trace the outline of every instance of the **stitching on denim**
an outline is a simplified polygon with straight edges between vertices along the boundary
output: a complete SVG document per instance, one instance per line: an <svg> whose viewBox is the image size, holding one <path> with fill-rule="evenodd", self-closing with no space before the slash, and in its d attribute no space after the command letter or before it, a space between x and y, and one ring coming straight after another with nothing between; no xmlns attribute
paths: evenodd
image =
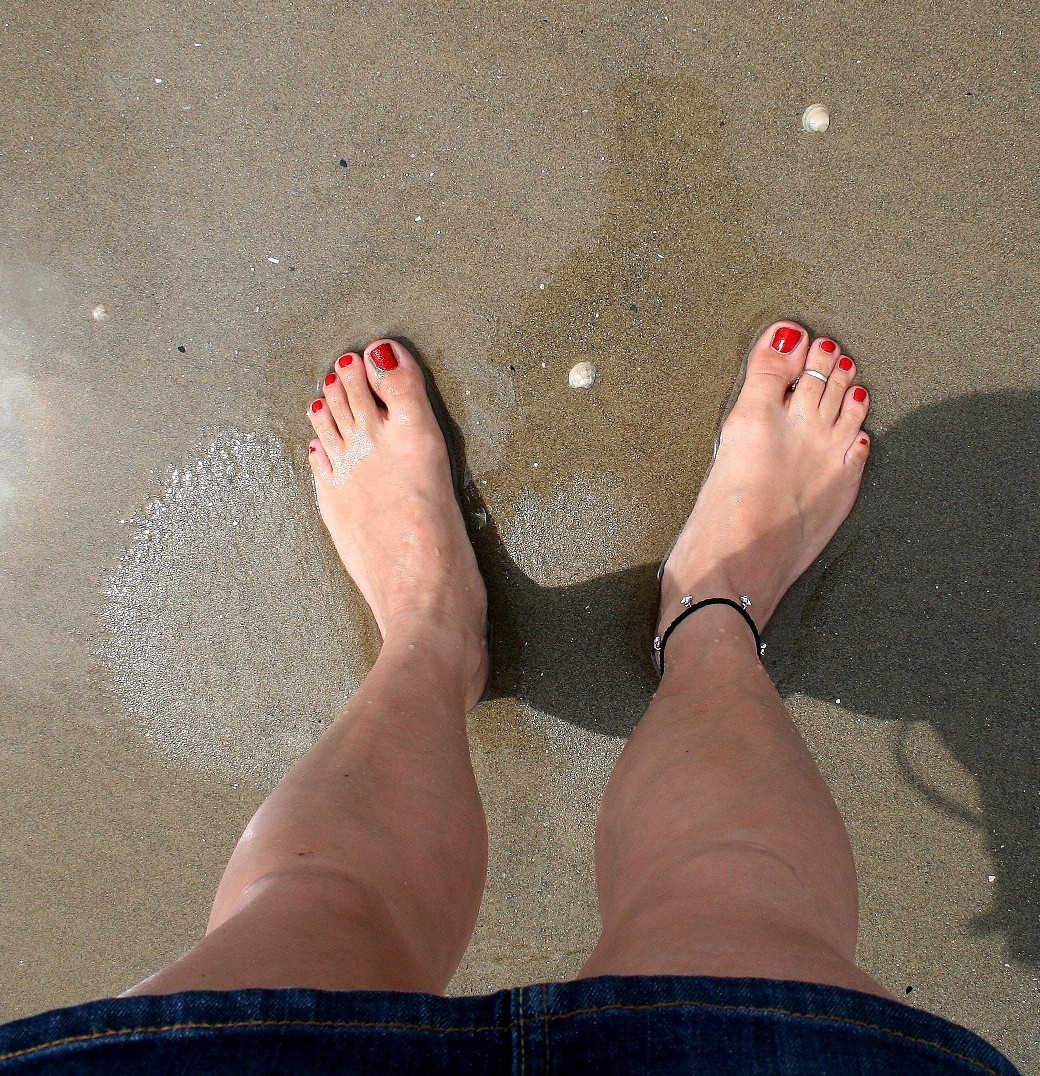
<svg viewBox="0 0 1040 1076"><path fill-rule="evenodd" d="M11 1060L54 1047L135 1034L158 1034L179 1030L226 1030L270 1027L336 1029L343 1028L416 1030L447 1033L478 1033L501 1032L502 1026L443 1026L400 1022L352 1021L269 1021L257 1020L228 1023L185 1023L151 1027L123 1028L54 1040L0 1055L0 1062ZM776 1007L753 1007L690 1001L676 1001L637 1005L607 1005L576 1010L561 1014L543 1013L543 1021L563 1021L577 1016L609 1011L648 1011L657 1009L685 1007L726 1011L783 1015L805 1020L820 1020L875 1031L915 1044L932 1048L975 1067L991 1076L1001 1076L996 1070L976 1060L926 1039L920 1039L889 1028L850 1018L823 1014L801 1013ZM521 1073L525 1072L525 1044L523 1004L523 994L520 990Z"/></svg>
<svg viewBox="0 0 1040 1076"><path fill-rule="evenodd" d="M520 1047L520 1076L524 1076L526 1072L526 1035L524 1011L524 989L520 987L518 995L519 1015Z"/></svg>
<svg viewBox="0 0 1040 1076"><path fill-rule="evenodd" d="M541 984L542 994L543 1016L543 1027L545 1070L548 1075L551 1072L550 1063L550 1038L548 1018L548 1005L547 984Z"/></svg>
<svg viewBox="0 0 1040 1076"><path fill-rule="evenodd" d="M0 1054L0 1062L11 1060L54 1047L101 1040L121 1036L157 1034L181 1030L232 1030L256 1028L291 1028L342 1029L385 1029L408 1030L454 1033L500 1033L505 1029L501 1026L446 1026L397 1022L355 1021L328 1021L257 1020L225 1023L181 1023L152 1027L121 1028L53 1040L16 1051Z"/></svg>
<svg viewBox="0 0 1040 1076"><path fill-rule="evenodd" d="M608 1011L643 1011L656 1009L686 1007L706 1009L716 1009L725 1011L784 1015L807 1020L821 1020L876 1031L912 1043L933 1048L958 1060L963 1061L992 1076L1001 1076L998 1072L983 1063L926 1039L922 1039L879 1025L844 1017L825 1014L801 1013L780 1008L730 1005L715 1003L691 1001L677 1001L635 1005L607 1005L582 1009L546 1017L547 1020L562 1021L576 1016Z"/></svg>

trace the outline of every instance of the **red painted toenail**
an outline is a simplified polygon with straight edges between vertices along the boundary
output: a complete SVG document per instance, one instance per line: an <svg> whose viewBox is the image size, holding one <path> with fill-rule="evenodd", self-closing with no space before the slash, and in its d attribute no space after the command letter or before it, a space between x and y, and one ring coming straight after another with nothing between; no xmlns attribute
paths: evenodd
<svg viewBox="0 0 1040 1076"><path fill-rule="evenodd" d="M312 414L316 414L322 409L324 405L322 400L315 400L312 404L310 409Z"/></svg>
<svg viewBox="0 0 1040 1076"><path fill-rule="evenodd" d="M309 448L309 452L311 453L315 452L316 449L314 445L310 445Z"/></svg>
<svg viewBox="0 0 1040 1076"><path fill-rule="evenodd" d="M851 370L853 365L852 360L847 357L843 357L839 361L838 365L841 370L846 371Z"/></svg>
<svg viewBox="0 0 1040 1076"><path fill-rule="evenodd" d="M337 367L344 368L350 365L353 360L353 356L350 354L343 354L337 361Z"/></svg>
<svg viewBox="0 0 1040 1076"><path fill-rule="evenodd" d="M324 385L328 387L336 383L338 379L335 374L331 373L324 378Z"/></svg>
<svg viewBox="0 0 1040 1076"><path fill-rule="evenodd" d="M836 353L837 347L836 343L830 340L823 340L820 344L821 349L828 354Z"/></svg>
<svg viewBox="0 0 1040 1076"><path fill-rule="evenodd" d="M799 330L789 327L782 327L776 332L772 341L771 347L778 352L784 354L791 352L797 345L803 335Z"/></svg>
<svg viewBox="0 0 1040 1076"><path fill-rule="evenodd" d="M859 443L862 445L868 445L868 439L865 437L861 437Z"/></svg>
<svg viewBox="0 0 1040 1076"><path fill-rule="evenodd" d="M398 361L390 344L383 343L372 349L369 356L373 364L380 370L389 371L395 369L398 365Z"/></svg>
<svg viewBox="0 0 1040 1076"><path fill-rule="evenodd" d="M865 401L867 397L867 393L865 389L861 387L858 387L854 390L853 397L856 402L861 402Z"/></svg>

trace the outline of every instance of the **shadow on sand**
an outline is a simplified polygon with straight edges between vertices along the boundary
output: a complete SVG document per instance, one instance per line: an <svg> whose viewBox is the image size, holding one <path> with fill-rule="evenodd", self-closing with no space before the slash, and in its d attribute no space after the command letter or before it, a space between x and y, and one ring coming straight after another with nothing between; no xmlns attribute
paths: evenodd
<svg viewBox="0 0 1040 1076"><path fill-rule="evenodd" d="M1034 450L1040 407L1038 394L1005 392L964 398L916 411L875 441L860 502L824 558L787 596L766 633L768 666L782 693L841 699L855 713L905 724L897 759L907 779L929 802L986 832L999 871L992 913L975 923L979 932L1003 930L1014 958L1040 967L1040 848L1040 732L1036 656L1040 632L1037 586L1040 495ZM516 697L540 711L605 735L627 736L644 711L657 684L648 653L657 599L654 563L603 576L573 586L548 588L532 582L509 557L493 523L471 530L489 590L495 625L493 695ZM953 802L914 763L910 740L923 722L977 782L982 811ZM469 484L462 492L468 519L482 518L479 497ZM552 625L552 631L525 629L525 625Z"/></svg>

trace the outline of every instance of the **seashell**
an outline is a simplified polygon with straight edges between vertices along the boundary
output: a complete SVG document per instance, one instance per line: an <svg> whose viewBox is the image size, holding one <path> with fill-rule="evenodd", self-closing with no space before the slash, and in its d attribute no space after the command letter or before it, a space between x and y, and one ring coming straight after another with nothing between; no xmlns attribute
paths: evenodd
<svg viewBox="0 0 1040 1076"><path fill-rule="evenodd" d="M570 370L568 379L571 387L578 389L587 389L592 387L598 376L598 370L592 362L583 361L574 365Z"/></svg>
<svg viewBox="0 0 1040 1076"><path fill-rule="evenodd" d="M822 104L814 104L807 107L802 114L801 121L803 129L808 132L817 133L824 133L830 125L830 114L828 108Z"/></svg>

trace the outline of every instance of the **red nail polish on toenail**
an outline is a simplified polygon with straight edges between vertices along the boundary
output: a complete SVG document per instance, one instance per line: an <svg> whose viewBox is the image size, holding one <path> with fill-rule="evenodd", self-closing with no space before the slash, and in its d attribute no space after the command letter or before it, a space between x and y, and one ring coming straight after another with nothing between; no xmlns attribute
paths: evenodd
<svg viewBox="0 0 1040 1076"><path fill-rule="evenodd" d="M309 448L309 452L312 453L316 450L314 445L310 445Z"/></svg>
<svg viewBox="0 0 1040 1076"><path fill-rule="evenodd" d="M868 445L869 441L866 437L861 437L859 443L862 445Z"/></svg>
<svg viewBox="0 0 1040 1076"><path fill-rule="evenodd" d="M861 387L858 387L854 390L853 397L856 402L861 402L865 401L867 397L867 393L865 389Z"/></svg>
<svg viewBox="0 0 1040 1076"><path fill-rule="evenodd" d="M322 409L324 405L322 400L315 400L312 404L310 409L312 414L316 414Z"/></svg>
<svg viewBox="0 0 1040 1076"><path fill-rule="evenodd" d="M383 343L372 349L369 356L373 364L380 370L389 371L395 369L398 365L398 361L390 344Z"/></svg>
<svg viewBox="0 0 1040 1076"><path fill-rule="evenodd" d="M772 341L771 347L778 352L784 354L791 352L797 345L803 335L799 330L789 327L782 327L776 332Z"/></svg>
<svg viewBox="0 0 1040 1076"><path fill-rule="evenodd" d="M837 351L837 346L835 342L830 340L823 340L820 344L821 349L828 354L833 354Z"/></svg>
<svg viewBox="0 0 1040 1076"><path fill-rule="evenodd" d="M344 368L350 365L353 360L353 356L350 354L343 354L337 361L337 366L340 368Z"/></svg>
<svg viewBox="0 0 1040 1076"><path fill-rule="evenodd" d="M324 378L324 385L328 387L334 384L338 380L335 374L331 373Z"/></svg>
<svg viewBox="0 0 1040 1076"><path fill-rule="evenodd" d="M853 365L852 360L847 357L842 357L839 361L838 365L841 370L846 371L851 370Z"/></svg>

